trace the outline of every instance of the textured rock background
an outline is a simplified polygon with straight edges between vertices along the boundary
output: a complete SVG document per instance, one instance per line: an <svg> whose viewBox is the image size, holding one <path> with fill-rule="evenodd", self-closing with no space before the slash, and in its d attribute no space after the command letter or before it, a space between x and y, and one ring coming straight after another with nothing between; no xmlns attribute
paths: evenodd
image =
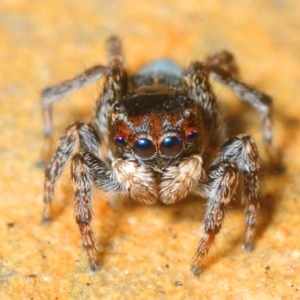
<svg viewBox="0 0 300 300"><path fill-rule="evenodd" d="M247 1L144 1L98 1L60 0L44 1L2 0L0 7L0 136L0 156L1 160L0 185L0 299L300 299L300 242L299 238L300 220L300 155L299 151L300 137L300 39L300 2L291 0ZM49 227L41 226L43 171L36 167L43 139L39 92L43 88L79 73L86 67L105 62L104 40L113 33L122 37L129 70L135 70L153 58L169 56L185 67L191 61L223 48L229 49L235 54L244 80L274 97L274 143L282 152L286 173L280 174L269 168L263 168L259 224L254 253L245 253L240 246L243 230L243 210L238 203L231 205L223 229L210 253L203 274L197 279L190 274L189 265L197 243L204 212L204 201L190 200L168 207L157 205L150 207L122 200L114 209L106 202L107 198L99 191L95 192L93 227L97 237L98 246L103 254L103 268L97 273L88 272L85 254L80 246L79 233L73 215L72 191L69 179L69 171L65 172L58 184L55 206L56 221ZM259 115L240 101L225 87L215 84L215 90L237 132L244 131L251 134L259 145L262 158L265 158L261 140ZM88 120L100 87L98 83L55 105L55 141L66 126L76 119Z"/></svg>

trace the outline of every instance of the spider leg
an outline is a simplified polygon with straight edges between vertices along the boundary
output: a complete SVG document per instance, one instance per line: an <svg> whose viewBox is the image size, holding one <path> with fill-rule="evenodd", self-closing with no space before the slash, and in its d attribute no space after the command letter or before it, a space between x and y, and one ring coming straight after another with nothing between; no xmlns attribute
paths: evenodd
<svg viewBox="0 0 300 300"><path fill-rule="evenodd" d="M90 225L92 217L92 205L91 201L92 187L92 177L89 169L80 153L78 153L73 156L71 166L71 175L73 186L75 193L75 216L81 235L82 242L83 246L86 251L88 257L90 268L94 271L98 269L99 263L98 253L97 252L94 239L93 232Z"/></svg>
<svg viewBox="0 0 300 300"><path fill-rule="evenodd" d="M253 251L253 239L256 223L256 214L259 207L258 195L259 187L258 170L259 172L259 160L258 151L255 143L248 135L242 134L231 138L223 145L222 155L231 162L236 164L241 175L240 182L240 186L242 199L242 203L246 206L245 213L245 223L246 227L243 245L243 248L248 251Z"/></svg>
<svg viewBox="0 0 300 300"><path fill-rule="evenodd" d="M204 123L207 127L205 131L209 133L208 138L208 143L215 147L223 143L226 133L218 112L218 108L216 98L209 84L209 74L217 81L230 87L237 96L244 101L250 104L259 111L262 119L262 128L266 151L268 155L270 164L280 172L284 169L281 163L281 159L277 150L272 147L272 99L267 95L258 91L244 83L236 77L237 71L236 65L233 56L227 52L220 52L213 56L209 57L203 62L195 62L190 65L185 74L186 81L189 91L190 96L198 102L203 112Z"/></svg>
<svg viewBox="0 0 300 300"><path fill-rule="evenodd" d="M108 125L108 117L109 113L112 109L113 105L118 102L123 94L126 93L127 88L128 76L124 68L124 59L122 51L122 46L121 42L118 37L113 36L108 39L106 44L109 66L111 70L111 74L105 78L102 94L99 97L96 103L96 107L92 121L93 127L97 130L97 134L103 146L103 148L108 149L108 134L109 130Z"/></svg>
<svg viewBox="0 0 300 300"><path fill-rule="evenodd" d="M238 77L239 73L239 72L234 56L229 52L225 50L221 51L207 57L204 61L204 63L207 67L211 67L216 66L228 72L233 76Z"/></svg>
<svg viewBox="0 0 300 300"><path fill-rule="evenodd" d="M238 169L232 164L226 161L223 161L218 164L212 169L208 175L210 181L209 188L209 195L204 223L204 232L199 243L195 254L193 258L191 270L194 275L197 276L201 273L201 268L204 262L210 248L221 228L223 220L225 216L225 211L226 207L231 200L237 188L239 177Z"/></svg>
<svg viewBox="0 0 300 300"><path fill-rule="evenodd" d="M118 68L122 69L124 66L124 57L123 53L121 40L116 36L111 36L111 37L107 39L106 46L108 59L109 65L112 68Z"/></svg>
<svg viewBox="0 0 300 300"><path fill-rule="evenodd" d="M61 136L56 152L53 156L51 161L45 172L44 193L44 208L42 218L42 222L46 223L50 221L51 217L51 203L54 197L54 192L55 184L57 180L60 176L66 165L70 157L73 153L79 140L79 145L82 150L92 152L95 156L99 156L98 147L98 140L93 129L90 125L85 124L81 122L76 122L67 128L65 132Z"/></svg>
<svg viewBox="0 0 300 300"><path fill-rule="evenodd" d="M99 260L93 236L93 233L90 225L92 217L91 189L93 182L102 190L109 193L122 192L128 193L134 199L148 204L152 204L157 200L158 194L157 190L151 181L152 185L147 185L147 174L138 167L130 172L129 168L133 166L130 162L119 160L113 162L113 168L109 167L96 156L88 152L82 152L74 155L72 159L71 170L71 174L75 195L75 213L76 219L81 235L82 243L87 253L91 270L97 270L99 265ZM124 164L127 173L123 172L120 164ZM134 197L136 195L142 199Z"/></svg>
<svg viewBox="0 0 300 300"><path fill-rule="evenodd" d="M198 106L201 113L202 123L205 128L203 128L203 135L208 137L207 138L206 144L211 145L211 150L217 147L224 142L226 134L224 128L226 127L221 126L222 122L219 112L216 97L213 91L209 82L209 76L203 67L201 69L197 63L192 63L184 73L184 79L187 86L189 96L195 101Z"/></svg>
<svg viewBox="0 0 300 300"><path fill-rule="evenodd" d="M98 65L87 69L82 73L71 79L62 82L56 85L44 89L41 93L41 98L43 115L44 131L45 141L42 150L42 160L41 164L45 163L49 160L51 148L50 145L53 132L52 109L52 104L60 99L68 96L80 89L99 80L103 76L113 76L116 77L125 77L118 74L123 72L123 58L121 44L120 40L116 37L112 37L107 40L107 48L109 64L109 67ZM117 81L123 81L118 85L125 85L123 80L118 79Z"/></svg>
<svg viewBox="0 0 300 300"><path fill-rule="evenodd" d="M215 66L208 66L209 73L216 81L221 83L230 87L235 94L242 100L250 104L260 113L262 121L263 131L263 135L266 146L267 145L271 144L272 140L272 99L267 95L251 87L235 77L225 70L219 67Z"/></svg>
<svg viewBox="0 0 300 300"><path fill-rule="evenodd" d="M242 195L242 202L246 205L245 214L245 219L246 231L243 246L245 250L251 251L253 248L253 240L254 230L256 223L256 212L259 207L258 196L258 178L257 174L259 169L257 148L253 140L247 135L239 135L229 139L223 146L219 156L213 164L208 174L208 200L204 223L204 233L201 238L192 262L192 271L194 275L199 275L201 266L203 265L205 258L216 236L221 228L225 213L226 207L236 192L239 185Z"/></svg>
<svg viewBox="0 0 300 300"><path fill-rule="evenodd" d="M100 79L104 75L109 75L111 72L110 68L98 65L90 68L84 71L84 72L73 78L62 82L56 85L47 88L42 91L41 96L42 107L44 128L44 138L45 136L44 144L42 150L42 162L43 164L49 161L50 153L51 149L50 145L53 132L52 109L52 104L60 99L70 95L83 87L93 83Z"/></svg>

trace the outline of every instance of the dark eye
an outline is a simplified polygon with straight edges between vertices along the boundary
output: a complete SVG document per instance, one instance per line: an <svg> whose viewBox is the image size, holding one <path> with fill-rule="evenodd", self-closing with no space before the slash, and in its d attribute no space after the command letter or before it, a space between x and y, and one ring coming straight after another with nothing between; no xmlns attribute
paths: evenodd
<svg viewBox="0 0 300 300"><path fill-rule="evenodd" d="M152 156L155 152L156 151L154 143L150 140L145 138L141 138L136 141L135 142L133 145L133 150L135 153L136 154L141 157L148 157Z"/></svg>
<svg viewBox="0 0 300 300"><path fill-rule="evenodd" d="M117 147L124 148L127 146L127 141L124 137L120 136L118 136L114 138L114 141Z"/></svg>
<svg viewBox="0 0 300 300"><path fill-rule="evenodd" d="M166 155L173 156L177 154L182 150L183 146L183 142L181 138L177 136L169 136L165 138L164 138L160 145L160 149L162 153Z"/></svg>
<svg viewBox="0 0 300 300"><path fill-rule="evenodd" d="M189 142L195 142L197 140L198 136L198 132L195 130L193 131L191 131L187 136L188 143Z"/></svg>

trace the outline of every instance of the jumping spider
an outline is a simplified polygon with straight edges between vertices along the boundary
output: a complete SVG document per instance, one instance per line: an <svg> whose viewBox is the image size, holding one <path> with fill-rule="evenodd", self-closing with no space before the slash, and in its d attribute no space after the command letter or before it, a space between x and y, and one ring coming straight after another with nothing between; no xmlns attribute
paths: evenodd
<svg viewBox="0 0 300 300"><path fill-rule="evenodd" d="M76 122L67 128L61 137L56 151L45 173L43 222L48 222L51 218L51 203L54 197L55 184L71 156L71 176L75 194L75 216L81 235L82 242L88 257L90 268L95 271L99 265L99 261L92 230L90 225L92 216L92 188L94 184L103 191L110 193L123 193L134 200L147 204L153 204L159 201L165 204L173 204L191 195L207 199L203 233L192 261L191 271L194 275L198 275L205 258L216 236L220 231L227 207L237 190L241 190L241 198L245 208L245 232L243 247L248 251L253 250L253 238L256 221L256 212L259 207L258 196L259 183L258 178L259 163L257 147L251 137L245 134L240 134L230 138L227 137L224 123L219 113L216 98L209 83L209 76L231 88L237 96L257 109L261 113L264 140L266 145L270 145L272 137L271 108L271 98L237 79L237 67L233 56L225 51L218 53L203 60L191 63L187 69L183 70L172 61L165 59L153 61L132 76L125 71L120 39L112 37L107 40L108 67L98 65L86 70L77 77L46 89L42 93L45 139L44 155L47 156L52 129L52 104L61 98L72 93L86 85L96 82L101 76L105 77L103 90L97 101L94 115L90 123Z"/></svg>

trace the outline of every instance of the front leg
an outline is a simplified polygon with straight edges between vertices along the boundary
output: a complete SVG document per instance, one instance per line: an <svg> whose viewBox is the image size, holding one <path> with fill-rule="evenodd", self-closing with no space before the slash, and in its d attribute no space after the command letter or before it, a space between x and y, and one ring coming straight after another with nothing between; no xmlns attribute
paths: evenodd
<svg viewBox="0 0 300 300"><path fill-rule="evenodd" d="M224 144L222 150L224 158L225 157L231 162L235 163L241 175L240 187L241 189L241 200L244 205L246 205L245 214L245 220L246 230L243 244L243 248L248 251L253 251L253 239L256 223L256 214L259 207L258 195L259 189L259 183L258 174L260 166L259 165L259 160L258 151L255 143L247 134L242 134L231 138Z"/></svg>
<svg viewBox="0 0 300 300"><path fill-rule="evenodd" d="M92 187L92 178L91 173L89 168L86 164L82 155L78 153L72 157L71 174L72 182L75 194L75 216L81 235L82 242L83 246L86 251L88 257L90 268L94 271L98 269L99 265L99 261L98 254L96 248L92 230L90 225L92 217L92 205L91 201Z"/></svg>
<svg viewBox="0 0 300 300"><path fill-rule="evenodd" d="M93 128L91 125L80 122L76 122L67 128L61 137L56 151L52 158L50 163L45 172L44 191L44 208L42 218L42 223L47 223L51 220L52 214L51 207L51 203L54 199L54 195L55 185L66 165L70 157L73 153L78 143L81 150L92 152L95 156L99 156L98 145L98 140Z"/></svg>
<svg viewBox="0 0 300 300"><path fill-rule="evenodd" d="M239 180L239 174L237 168L229 162L223 161L216 165L209 173L208 178L210 182L208 188L208 200L204 223L204 233L200 241L193 259L191 270L196 277L200 274L202 266L215 237L220 231L225 214L226 207L230 202L237 189L237 187Z"/></svg>
<svg viewBox="0 0 300 300"><path fill-rule="evenodd" d="M220 154L213 164L213 169L208 173L209 184L207 209L204 224L204 233L201 239L192 263L192 271L194 275L200 275L200 268L203 264L205 258L214 240L216 235L220 230L225 213L225 208L228 204L237 190L238 184L241 192L242 203L246 205L245 214L245 222L246 228L243 246L244 250L251 251L253 248L253 239L256 222L256 212L259 207L258 196L259 185L258 178L259 165L257 148L253 140L247 135L242 134L229 139L223 146Z"/></svg>

